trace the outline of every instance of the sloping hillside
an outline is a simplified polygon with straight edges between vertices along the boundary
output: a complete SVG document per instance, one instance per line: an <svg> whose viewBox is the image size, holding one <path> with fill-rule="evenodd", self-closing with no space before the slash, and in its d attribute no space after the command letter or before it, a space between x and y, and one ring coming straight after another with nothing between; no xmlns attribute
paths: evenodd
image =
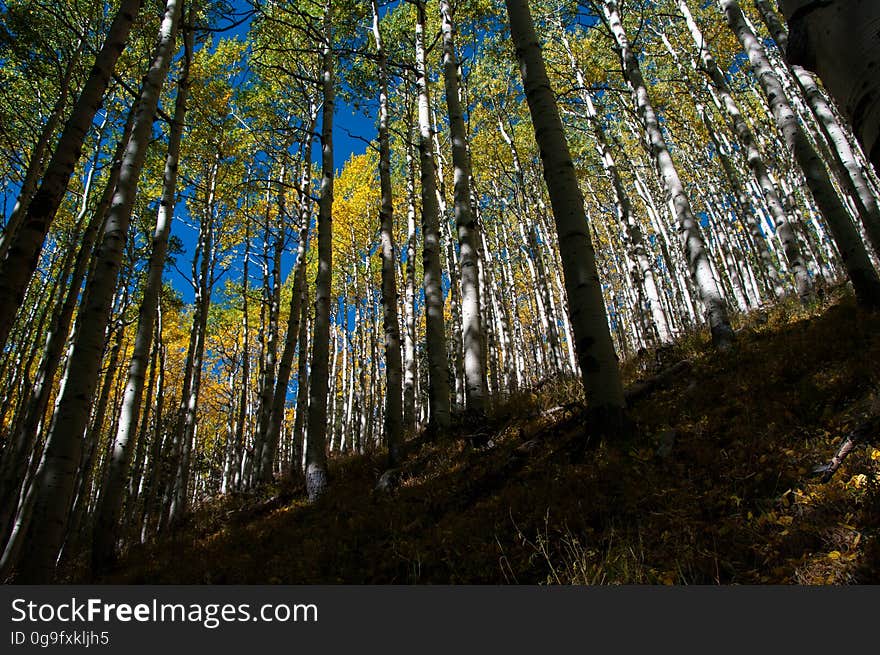
<svg viewBox="0 0 880 655"><path fill-rule="evenodd" d="M860 312L849 295L842 295L808 311L788 304L748 319L733 350L720 355L707 347L707 335L694 335L673 346L626 362L628 380L644 379L687 359L631 404L640 435L629 443L585 442L576 382L553 380L537 390L506 399L483 426L458 426L455 437L439 444L412 441L398 490L390 493L374 490L384 462L380 453L334 459L330 493L313 506L306 504L301 486L285 482L263 496L220 499L201 508L187 524L158 543L134 549L106 583L628 583L672 584L787 583L831 584L880 582L880 437L875 430L880 409L880 316ZM830 460L842 439L858 428L864 437L830 481L824 484L812 469Z"/></svg>

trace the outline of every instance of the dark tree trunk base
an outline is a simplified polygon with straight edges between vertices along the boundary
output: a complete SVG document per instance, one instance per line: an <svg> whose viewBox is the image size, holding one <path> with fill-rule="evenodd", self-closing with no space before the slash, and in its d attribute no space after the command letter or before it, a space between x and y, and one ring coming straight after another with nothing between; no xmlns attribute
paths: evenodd
<svg viewBox="0 0 880 655"><path fill-rule="evenodd" d="M306 487L308 499L310 503L314 503L326 492L328 485L327 473L325 469L312 466L306 473Z"/></svg>

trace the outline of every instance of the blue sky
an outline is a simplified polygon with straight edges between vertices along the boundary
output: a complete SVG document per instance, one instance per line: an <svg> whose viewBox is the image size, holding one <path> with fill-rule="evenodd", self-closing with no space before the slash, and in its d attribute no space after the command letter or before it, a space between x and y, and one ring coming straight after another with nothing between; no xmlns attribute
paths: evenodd
<svg viewBox="0 0 880 655"><path fill-rule="evenodd" d="M337 95L335 106L333 139L334 143L334 168L339 171L352 154L361 154L367 150L366 142L374 139L376 135L376 119L374 115L366 115L363 110L365 103L360 104L361 110L356 110L341 96ZM194 292L189 279L190 261L196 245L197 235L194 229L189 228L179 219L185 215L185 206L179 202L175 213L176 219L172 225L172 234L180 239L186 252L177 257L177 265L180 271L171 266L166 269L166 277L187 303L192 302L194 298ZM246 41L250 24L249 19L231 29L213 34L215 43L221 39L236 38ZM293 265L295 257L293 252L286 252L282 262L282 279L285 279ZM317 176L320 170L320 146L316 139L313 149L313 161L317 166L313 172ZM241 0L235 0L234 5L237 12L243 11L247 4ZM367 104L368 111L371 105Z"/></svg>
<svg viewBox="0 0 880 655"><path fill-rule="evenodd" d="M341 97L337 95L334 116L334 166L339 170L352 153L361 154L367 149L363 139L371 140L375 138L376 128L375 116L368 116L352 107ZM239 25L223 33L216 34L214 38L225 38L236 37L246 41L251 20L247 20ZM249 0L233 0L232 4L236 12L244 12L250 5ZM316 147L314 158L317 164L320 160L320 152Z"/></svg>

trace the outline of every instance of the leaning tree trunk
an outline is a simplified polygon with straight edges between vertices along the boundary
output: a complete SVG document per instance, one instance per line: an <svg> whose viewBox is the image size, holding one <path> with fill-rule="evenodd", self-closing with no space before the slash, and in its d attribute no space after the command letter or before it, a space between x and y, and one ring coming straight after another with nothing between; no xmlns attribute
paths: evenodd
<svg viewBox="0 0 880 655"><path fill-rule="evenodd" d="M719 0L719 4L726 16L728 24L740 42L765 95L786 145L793 153L804 174L809 188L830 230L852 284L859 303L868 308L880 307L880 282L858 233L842 201L835 190L830 175L794 113L779 78L773 69L762 45L749 26L736 0Z"/></svg>
<svg viewBox="0 0 880 655"><path fill-rule="evenodd" d="M54 316L50 325L41 362L33 383L33 389L22 417L14 432L14 439L9 441L3 452L0 474L0 540L5 543L17 505L15 499L27 474L27 458L37 437L38 427L44 419L50 398L57 369L61 362L83 281L87 274L94 244L103 227L105 218L114 194L121 167L121 163L131 132L136 111L132 109L129 114L114 155L105 188L101 198L86 229L80 236L79 248L69 282L69 288L63 303Z"/></svg>
<svg viewBox="0 0 880 655"><path fill-rule="evenodd" d="M85 137L100 106L117 60L127 41L130 30L141 5L141 0L123 0L112 23L87 80L59 138L40 185L31 200L19 228L8 244L4 243L6 255L0 264L0 352L5 347L17 310L22 303L26 289L37 266L41 249L52 222L62 201L71 175L80 157Z"/></svg>
<svg viewBox="0 0 880 655"><path fill-rule="evenodd" d="M844 127L838 119L816 82L815 76L800 65L792 63L788 55L788 33L780 18L766 0L754 0L754 4L797 81L804 96L820 126L830 146L836 162L839 167L838 178L855 203L866 234L875 252L880 256L880 206L870 187L860 163L851 147Z"/></svg>
<svg viewBox="0 0 880 655"><path fill-rule="evenodd" d="M78 47L68 63L61 81L58 96L45 124L32 150L15 205L7 220L0 243L0 263L4 259L7 251L26 214L27 209L34 194L43 171L44 160L51 141L62 118L70 89L71 79L78 64L85 45L85 38L81 37Z"/></svg>
<svg viewBox="0 0 880 655"><path fill-rule="evenodd" d="M527 100L538 145L555 220L570 315L579 365L595 429L612 433L621 429L626 423L626 410L617 358L610 333L584 204L553 92L550 85L527 0L506 0L511 30Z"/></svg>
<svg viewBox="0 0 880 655"><path fill-rule="evenodd" d="M603 4L604 13L618 48L625 77L631 88L636 109L645 131L651 154L673 207L681 241L688 266L706 312L706 319L711 331L713 343L720 348L728 347L734 339L727 312L727 308L719 290L717 281L712 271L706 246L697 221L661 130L658 118L650 99L637 57L630 44L622 24L616 0L605 0Z"/></svg>
<svg viewBox="0 0 880 655"><path fill-rule="evenodd" d="M783 207L782 202L770 177L768 168L760 151L753 133L741 113L733 97L728 83L708 48L703 35L690 12L685 0L679 0L679 8L686 20L687 25L698 51L704 71L709 78L733 126L733 130L745 151L745 155L749 168L761 191L767 208L772 218L789 267L794 276L798 295L803 299L807 299L811 293L809 276L794 232ZM771 278L776 278L775 269L769 256L765 256L766 250L762 249L762 261ZM756 243L761 229L757 228Z"/></svg>
<svg viewBox="0 0 880 655"><path fill-rule="evenodd" d="M32 488L34 499L30 516L21 518L27 525L24 547L16 565L19 582L44 583L53 578L58 553L65 534L84 430L88 421L91 400L98 376L104 339L136 194L162 86L171 63L181 5L181 0L168 0L160 30L158 44L138 100L139 106L131 136L123 158L119 181L104 231L103 241L97 253L94 275L87 282L86 305L81 309L79 330L72 351L66 384L48 434L45 451Z"/></svg>
<svg viewBox="0 0 880 655"><path fill-rule="evenodd" d="M786 56L790 62L815 71L847 117L865 153L867 153L876 173L880 174L880 77L877 72L880 61L880 4L874 0L827 0L820 2L809 0L779 0L778 5L788 21L790 33Z"/></svg>
<svg viewBox="0 0 880 655"><path fill-rule="evenodd" d="M175 204L180 145L186 117L189 88L189 72L193 47L192 28L187 27L184 34L185 54L175 105L175 110L170 132L163 178L163 189L154 232L150 257L127 380L119 415L118 428L108 463L108 473L101 491L95 515L94 536L92 547L92 564L94 573L100 573L116 560L115 548L124 496L124 492L141 406L146 375L152 342L153 328L162 285L162 280Z"/></svg>
<svg viewBox="0 0 880 655"><path fill-rule="evenodd" d="M332 137L335 96L333 37L330 20L332 0L326 0L324 8L324 23L322 63L321 75L323 98L321 142L322 146L322 177L319 196L317 226L318 236L318 269L316 280L315 318L313 335L307 446L306 451L306 484L309 501L314 503L327 489L326 453L327 401L329 382L329 361L330 315L332 272L332 215L334 174L333 163L333 142Z"/></svg>
<svg viewBox="0 0 880 655"><path fill-rule="evenodd" d="M820 123L828 140L833 147L833 152L840 167L839 179L853 199L866 234L875 252L880 256L880 206L872 191L845 133L835 114L818 87L814 76L800 65L791 67L801 87L814 114Z"/></svg>

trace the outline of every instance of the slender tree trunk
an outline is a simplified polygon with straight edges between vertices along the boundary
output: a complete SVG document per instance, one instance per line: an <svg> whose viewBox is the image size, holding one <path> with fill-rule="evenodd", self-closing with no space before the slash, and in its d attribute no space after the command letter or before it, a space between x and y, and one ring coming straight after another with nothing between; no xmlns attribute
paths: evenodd
<svg viewBox="0 0 880 655"><path fill-rule="evenodd" d="M880 76L876 75L880 48L877 37L877 27L880 22L880 4L872 0L779 0L778 5L789 22L790 36L786 56L792 64L800 65L816 72L849 120L854 133L871 162L876 173L880 174L880 103L876 100L880 94Z"/></svg>
<svg viewBox="0 0 880 655"><path fill-rule="evenodd" d="M135 518L138 514L137 507L143 497L146 468L155 464L151 459L147 460L149 440L150 422L154 417L151 411L158 369L159 353L158 341L153 338L150 356L149 371L145 395L147 401L141 416L137 434L137 444L132 469L132 474L129 480L127 489L123 515L124 531L127 539L132 533ZM157 299L157 309L159 303L162 299ZM154 320L154 333L156 322Z"/></svg>
<svg viewBox="0 0 880 655"><path fill-rule="evenodd" d="M4 243L5 257L0 264L0 351L5 346L18 309L21 305L26 289L37 266L41 249L52 222L64 196L71 175L80 157L84 141L96 113L100 106L117 60L128 39L129 32L141 6L141 0L123 0L119 8L74 108L63 129L39 187L30 202L19 228L8 244Z"/></svg>
<svg viewBox="0 0 880 655"><path fill-rule="evenodd" d="M204 213L200 220L199 239L196 255L193 260L193 278L196 282L195 308L184 374L184 384L174 436L174 477L170 490L168 513L168 523L173 526L187 511L189 504L189 487L191 455L197 427L197 417L207 333L207 324L212 292L212 275L215 257L215 241L214 236L216 188L221 155L218 150L208 170Z"/></svg>
<svg viewBox="0 0 880 655"><path fill-rule="evenodd" d="M827 138L833 147L833 152L840 168L841 183L853 198L866 234L875 252L880 256L880 207L875 196L871 190L841 125L817 85L813 75L799 65L791 67L807 99Z"/></svg>
<svg viewBox="0 0 880 655"><path fill-rule="evenodd" d="M96 255L97 264L94 277L90 278L87 290L87 303L82 310L80 330L74 345L68 379L47 438L47 444L33 488L35 499L31 516L24 519L29 524L26 537L27 545L16 565L19 581L37 583L50 581L54 573L56 560L65 532L81 446L81 438L87 422L91 395L96 383L103 345L103 336L108 320L135 197L161 89L170 65L180 11L180 0L168 0L154 57L142 88L133 130L122 163L119 182L106 224L102 244ZM36 196L30 208L38 202Z"/></svg>
<svg viewBox="0 0 880 655"><path fill-rule="evenodd" d="M555 220L568 302L580 370L593 418L596 422L590 427L613 434L621 429L626 422L625 405L617 358L609 329L583 198L579 187L553 92L550 86L527 0L506 0L512 35L528 104L540 153Z"/></svg>
<svg viewBox="0 0 880 655"><path fill-rule="evenodd" d="M99 574L116 560L115 548L124 496L124 490L142 402L145 378L152 342L153 327L162 286L162 279L175 203L180 145L186 117L189 88L189 70L193 48L192 28L184 28L185 56L176 99L174 117L170 132L163 179L163 189L157 216L148 268L122 406L119 415L119 425L108 464L109 469L105 484L101 492L96 512L92 556L93 573Z"/></svg>
<svg viewBox="0 0 880 655"><path fill-rule="evenodd" d="M387 60L379 24L378 0L372 0L373 22L373 33L377 52L379 85L379 168L381 199L379 215L382 265L381 298L383 310L383 321L385 352L386 386L384 417L384 437L388 452L389 467L398 466L403 438L402 369L400 339L400 325L398 315L398 297L395 266L397 255L393 233L394 228L390 154L388 103L388 83Z"/></svg>
<svg viewBox="0 0 880 655"><path fill-rule="evenodd" d="M447 342L447 357L450 363L451 389L453 406L464 408L466 401L464 362L462 339L461 306L461 297L458 259L448 218L447 196L444 171L445 161L439 138L435 108L430 105L430 131L432 138L436 168L436 191L439 219L438 223L441 248L441 272L445 262L445 270L449 280L448 286L450 314L452 319Z"/></svg>
<svg viewBox="0 0 880 655"><path fill-rule="evenodd" d="M625 77L632 90L633 100L645 131L651 155L654 160L673 208L681 241L690 272L706 311L706 319L711 331L713 343L720 348L729 347L734 338L727 313L727 309L711 267L705 243L677 170L671 157L655 111L651 103L638 60L630 44L622 24L616 0L604 0L603 5L604 14L617 45Z"/></svg>
<svg viewBox="0 0 880 655"><path fill-rule="evenodd" d="M832 234L860 304L869 308L880 307L880 282L859 235L834 187L828 172L796 117L779 78L774 71L761 44L747 23L737 0L719 0L719 4L726 16L728 24L741 43L753 70L768 100L775 119L787 146L794 154L803 172L810 190Z"/></svg>
<svg viewBox="0 0 880 655"><path fill-rule="evenodd" d="M268 333L266 340L260 342L264 345L261 363L262 373L260 377L258 418L257 423L255 457L252 485L271 480L271 465L274 459L276 446L269 445L269 425L273 409L278 351L280 302L281 302L281 263L284 246L284 228L282 222L286 213L285 183L287 166L285 161L280 169L277 200L279 208L278 216L279 228L274 244L271 271L265 268L263 302L261 309L265 316L264 326ZM269 210L269 191L267 188L267 206L265 232L265 253L268 258L268 238L271 233ZM281 157L286 158L288 147L286 143Z"/></svg>
<svg viewBox="0 0 880 655"><path fill-rule="evenodd" d="M436 171L431 149L432 145L429 92L425 58L425 5L420 0L417 4L417 19L415 36L418 95L419 133L418 145L421 165L422 220L426 339L428 368L430 416L429 426L435 434L443 435L450 425L450 390L443 311L444 305L440 257L439 210L436 189Z"/></svg>
<svg viewBox="0 0 880 655"><path fill-rule="evenodd" d="M163 424L165 420L164 414L166 351L162 336L162 320L163 316L161 298L157 304L156 331L155 341L158 353L158 364L159 368L157 378L155 408L154 412L155 418L152 433L150 455L151 466L147 474L146 490L144 496L140 518L141 534L141 541L144 541L153 515L158 519L161 512L158 501L163 480Z"/></svg>
<svg viewBox="0 0 880 655"><path fill-rule="evenodd" d="M305 280L306 257L308 248L309 228L312 214L309 188L311 177L311 166L312 134L315 123L314 113L307 128L307 134L303 157L303 173L301 183L301 200L299 210L299 237L296 261L291 275L293 280L289 310L288 326L274 390L272 405L262 457L260 481L267 482L271 479L275 454L279 441L293 360L300 329L302 290Z"/></svg>
<svg viewBox="0 0 880 655"><path fill-rule="evenodd" d="M274 347L273 342L272 316L274 312L272 305L272 287L269 260L271 197L271 185L266 184L263 222L262 255L261 264L263 283L261 290L261 300L259 304L260 321L257 336L259 348L256 399L256 425L252 437L252 456L248 459L247 484L250 489L256 484L259 476L265 435L265 410L269 401L265 396L270 393L268 379L272 374L269 367L270 353ZM267 341L267 328L270 336Z"/></svg>
<svg viewBox="0 0 880 655"><path fill-rule="evenodd" d="M414 430L418 419L418 361L416 355L416 300L415 289L416 237L415 164L412 149L412 121L410 116L407 121L406 146L406 156L407 176L406 180L407 202L407 228L404 307L405 327L404 366L404 425L407 430Z"/></svg>
<svg viewBox="0 0 880 655"><path fill-rule="evenodd" d="M309 501L314 503L327 489L326 443L328 379L332 269L332 215L334 174L333 155L333 115L335 103L335 61L331 20L331 0L325 0L321 74L323 98L321 143L322 147L322 177L319 195L317 227L318 233L318 270L316 282L315 316L312 355L308 425L308 441L306 451L306 484Z"/></svg>
<svg viewBox="0 0 880 655"><path fill-rule="evenodd" d="M454 208L460 251L459 260L461 288L462 328L462 341L464 356L465 393L467 409L480 414L485 410L487 401L486 394L485 354L483 350L484 335L482 327L479 288L479 261L477 226L471 204L471 192L469 182L471 177L466 128L461 104L458 74L458 65L454 42L455 27L449 0L439 0L441 18L444 82L452 145L452 159L454 171Z"/></svg>
<svg viewBox="0 0 880 655"><path fill-rule="evenodd" d="M293 477L297 479L302 475L306 422L308 412L309 388L308 361L309 332L308 285L303 283L301 292L302 296L300 307L301 314L299 327L298 352L297 395L292 440L293 446L292 451L291 472Z"/></svg>
<svg viewBox="0 0 880 655"><path fill-rule="evenodd" d="M242 277L242 330L243 334L242 357L242 373L234 440L236 451L236 475L237 479L236 488L238 490L249 485L250 480L243 468L245 453L246 428L248 413L248 391L250 384L250 341L249 304L248 300L249 288L250 232L250 224L251 218L249 214L245 217L245 246Z"/></svg>

